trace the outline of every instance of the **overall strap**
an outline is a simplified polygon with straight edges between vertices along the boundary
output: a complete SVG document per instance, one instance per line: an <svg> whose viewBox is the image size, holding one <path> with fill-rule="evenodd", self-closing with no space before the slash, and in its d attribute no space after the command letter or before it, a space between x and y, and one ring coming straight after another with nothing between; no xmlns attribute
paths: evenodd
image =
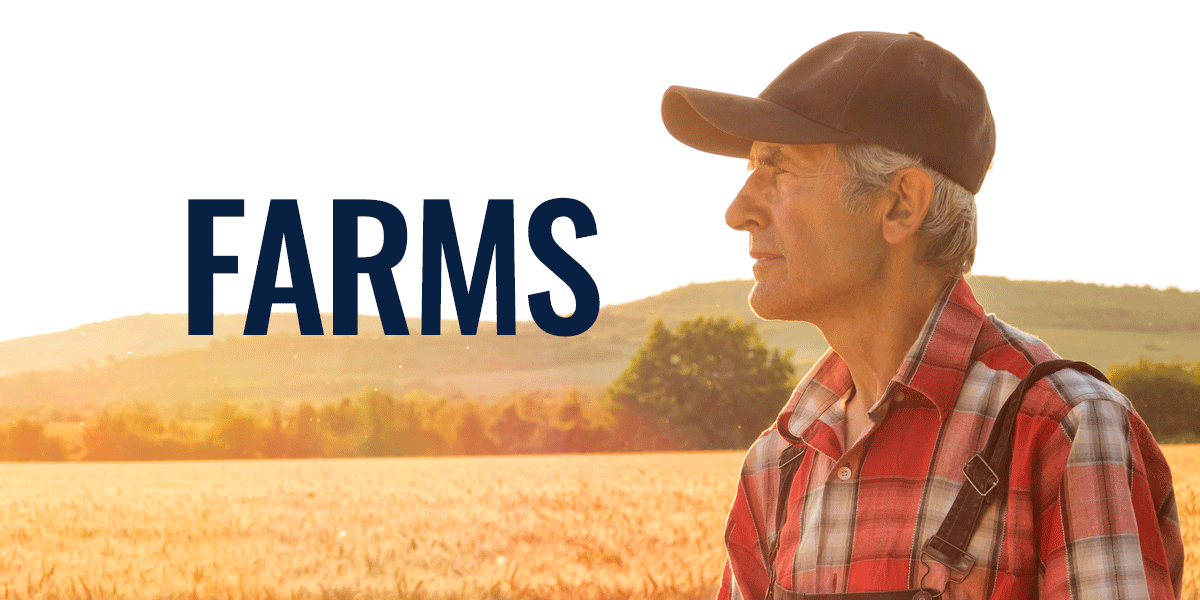
<svg viewBox="0 0 1200 600"><path fill-rule="evenodd" d="M1007 399L998 414L986 446L966 463L962 469L966 479L936 535L927 542L922 550L922 560L927 556L941 563L965 578L973 566L976 558L965 550L977 527L984 508L1004 493L1007 488L1013 450L1013 435L1021 401L1026 392L1041 379L1062 369L1074 369L1108 383L1107 378L1098 370L1085 362L1057 359L1040 363L1034 366Z"/></svg>

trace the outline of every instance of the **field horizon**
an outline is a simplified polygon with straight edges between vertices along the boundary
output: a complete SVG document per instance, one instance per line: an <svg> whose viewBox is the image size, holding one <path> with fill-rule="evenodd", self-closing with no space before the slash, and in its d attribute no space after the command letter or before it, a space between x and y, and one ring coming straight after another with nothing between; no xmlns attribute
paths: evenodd
<svg viewBox="0 0 1200 600"><path fill-rule="evenodd" d="M268 336L242 336L243 315L216 315L213 336L187 336L187 315L137 315L78 327L66 331L0 342L0 408L91 406L95 411L111 403L139 401L170 405L177 402L244 401L295 406L298 402L328 403L370 388L396 394L419 389L434 394L494 399L507 393L575 389L588 393L600 392L619 375L644 341L655 319L662 318L669 327L700 315L728 315L755 324L766 345L792 351L797 368L803 373L828 347L820 333L809 324L759 320L744 300L753 282L740 280L685 286L633 302L604 306L594 326L579 336L563 338L547 335L530 322L518 322L516 336L496 336L494 323L482 323L477 336L461 336L454 321L443 321L443 336L420 336L419 319L409 319L409 336L384 336L377 316L360 315L359 336L300 336L293 313L275 313ZM1144 357L1153 360L1200 359L1200 292L1059 282L1014 281L996 277L974 276L968 278L982 306L1002 319L1045 340L1062 356L1089 362L1103 370ZM326 333L331 331L330 315L324 314Z"/></svg>

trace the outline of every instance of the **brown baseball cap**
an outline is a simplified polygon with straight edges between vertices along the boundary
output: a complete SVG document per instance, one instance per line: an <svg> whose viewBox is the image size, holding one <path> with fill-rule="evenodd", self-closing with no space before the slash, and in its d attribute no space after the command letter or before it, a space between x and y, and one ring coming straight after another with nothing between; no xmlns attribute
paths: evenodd
<svg viewBox="0 0 1200 600"><path fill-rule="evenodd" d="M679 86L669 87L662 100L662 117L667 130L681 142L709 153L746 158L754 141L790 144L869 142L921 157L922 162L974 193L979 191L995 151L995 125L982 84L959 58L916 33L852 32L836 36L809 50L784 70L755 98Z"/></svg>

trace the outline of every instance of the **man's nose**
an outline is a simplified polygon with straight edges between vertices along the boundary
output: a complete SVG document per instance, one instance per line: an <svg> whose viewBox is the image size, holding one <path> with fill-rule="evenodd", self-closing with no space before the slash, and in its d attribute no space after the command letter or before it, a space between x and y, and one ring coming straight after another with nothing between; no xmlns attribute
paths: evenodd
<svg viewBox="0 0 1200 600"><path fill-rule="evenodd" d="M726 223L732 229L740 231L752 231L766 226L766 213L762 209L762 189L756 173L751 173L743 186L728 207L725 214Z"/></svg>

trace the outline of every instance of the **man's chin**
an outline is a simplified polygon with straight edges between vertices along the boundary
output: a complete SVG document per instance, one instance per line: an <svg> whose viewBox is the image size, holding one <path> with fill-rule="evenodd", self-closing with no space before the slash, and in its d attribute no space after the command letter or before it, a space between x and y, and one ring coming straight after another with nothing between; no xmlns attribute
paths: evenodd
<svg viewBox="0 0 1200 600"><path fill-rule="evenodd" d="M756 282L748 297L748 304L755 315L764 320L796 320L791 314L795 307L779 294L772 293L770 289L761 283Z"/></svg>

